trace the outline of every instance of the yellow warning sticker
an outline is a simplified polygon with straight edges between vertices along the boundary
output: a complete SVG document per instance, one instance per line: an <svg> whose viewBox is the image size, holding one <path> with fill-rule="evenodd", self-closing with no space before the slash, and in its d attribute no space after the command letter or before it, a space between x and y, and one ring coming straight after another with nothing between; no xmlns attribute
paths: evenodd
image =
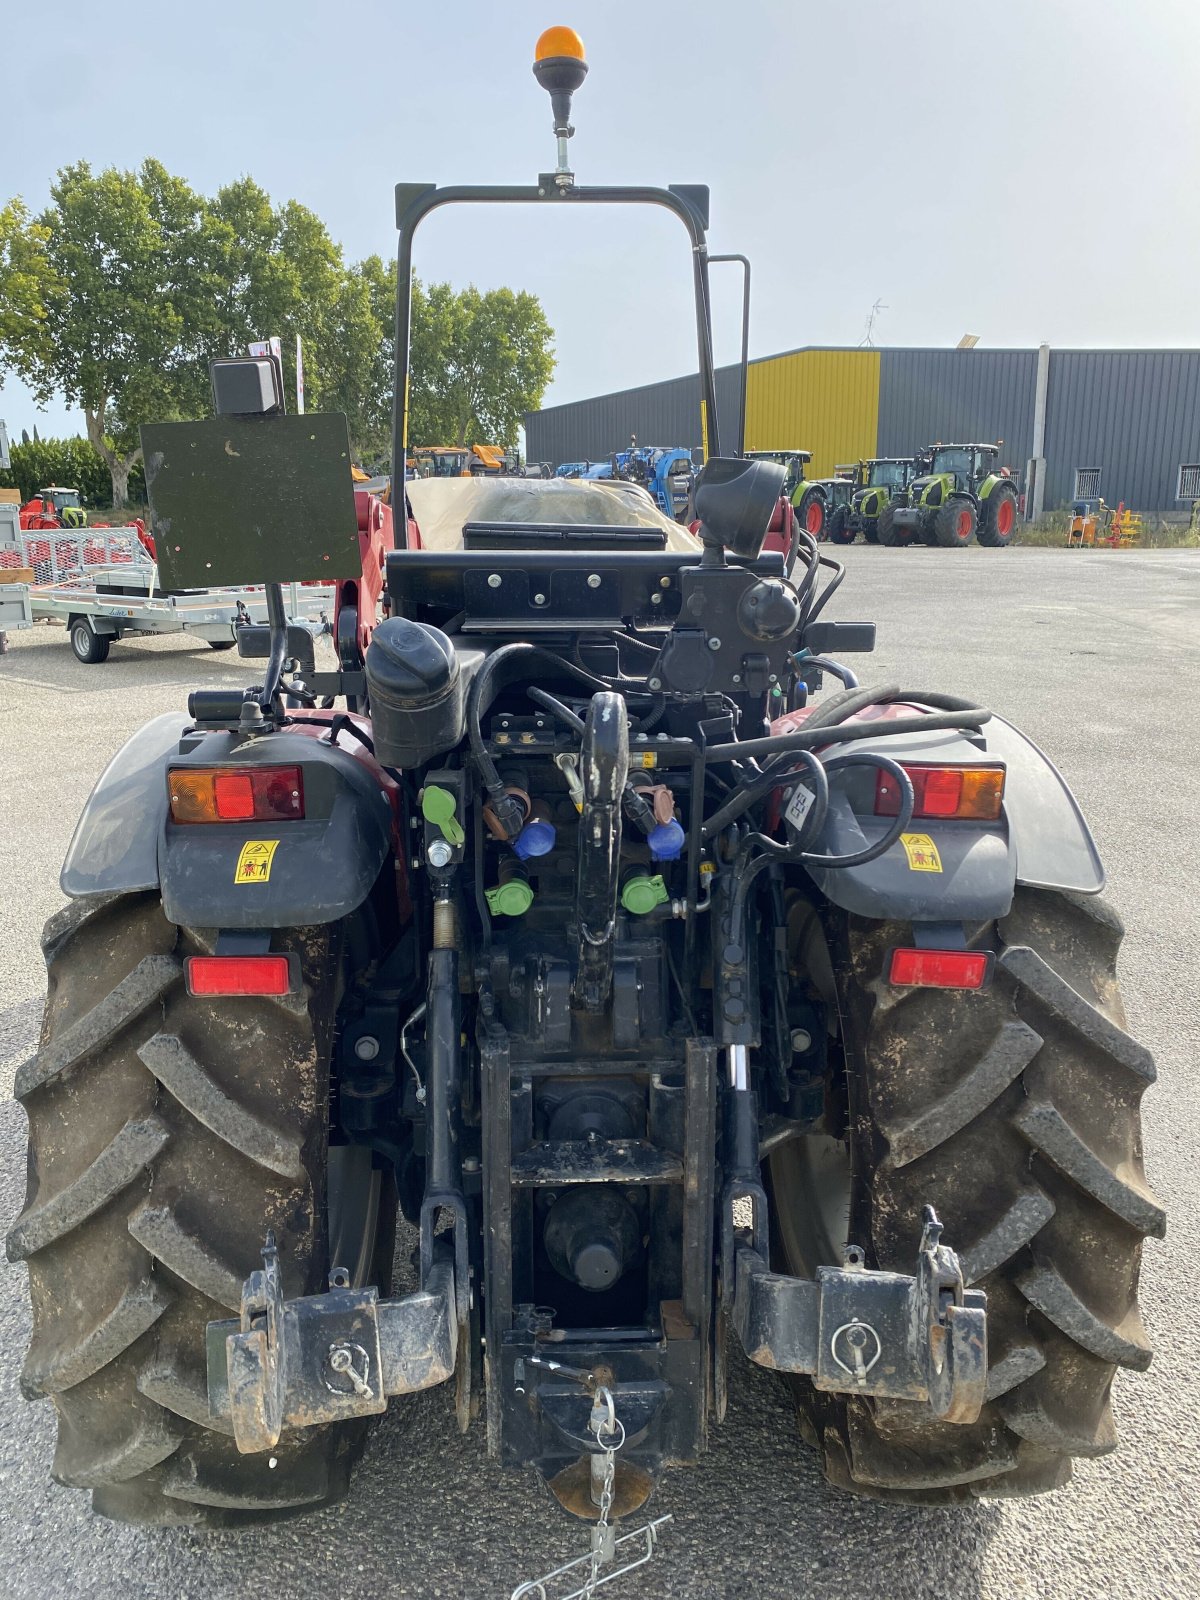
<svg viewBox="0 0 1200 1600"><path fill-rule="evenodd" d="M652 769L656 767L657 763L657 756L655 752L649 751L644 752L634 752L633 757L634 764L640 764L643 769Z"/></svg>
<svg viewBox="0 0 1200 1600"><path fill-rule="evenodd" d="M901 842L905 850L910 870L943 873L943 867L936 845L929 835L921 833L905 833L900 836Z"/></svg>
<svg viewBox="0 0 1200 1600"><path fill-rule="evenodd" d="M244 843L238 858L235 873L235 882L239 884L264 883L270 879L273 858L280 840L255 840Z"/></svg>

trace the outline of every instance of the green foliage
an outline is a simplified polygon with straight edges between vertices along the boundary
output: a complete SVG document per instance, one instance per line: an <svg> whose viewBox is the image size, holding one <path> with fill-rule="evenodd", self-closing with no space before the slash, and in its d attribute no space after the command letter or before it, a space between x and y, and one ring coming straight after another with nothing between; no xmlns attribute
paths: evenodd
<svg viewBox="0 0 1200 1600"><path fill-rule="evenodd" d="M472 285L456 293L448 283L432 284L427 289L414 279L411 348L412 375L408 437L411 444L456 444L489 443L514 447L524 412L538 408L554 371L553 332L535 295L503 288L482 293Z"/></svg>
<svg viewBox="0 0 1200 1600"><path fill-rule="evenodd" d="M106 508L111 500L111 477L107 465L96 453L85 437L14 442L10 450L12 466L7 470L0 470L0 487L16 488L25 502L39 490L51 485L78 489L89 508ZM129 482L129 497L136 503L145 503L144 475L139 464L132 469Z"/></svg>
<svg viewBox="0 0 1200 1600"><path fill-rule="evenodd" d="M54 276L47 252L48 230L33 221L23 202L18 197L0 208L0 373L8 369L26 377L32 374L40 355L48 348L49 329L47 303L54 286Z"/></svg>
<svg viewBox="0 0 1200 1600"><path fill-rule="evenodd" d="M293 200L277 206L253 180L244 177L207 199L151 159L137 171L93 171L85 161L61 169L51 190L52 204L35 220L18 198L0 210L0 369L18 372L42 402L56 394L84 411L91 448L108 469L113 504L121 506L141 457L136 426L143 420L203 416L210 408L208 364L214 356L244 353L248 341L277 334L282 340L286 393L294 394L296 337L303 343L307 408L346 412L356 458L376 463L389 458L395 270L376 256L349 266L318 216ZM553 370L552 333L535 296L506 289L488 292L415 284L411 438L414 442L515 444L523 412L538 407ZM87 477L77 464L50 474L80 483Z"/></svg>

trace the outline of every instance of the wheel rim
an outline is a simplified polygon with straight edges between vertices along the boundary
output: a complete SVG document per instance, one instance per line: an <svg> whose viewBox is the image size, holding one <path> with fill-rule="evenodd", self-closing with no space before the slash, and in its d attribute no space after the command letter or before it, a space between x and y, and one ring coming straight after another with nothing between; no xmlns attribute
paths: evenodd
<svg viewBox="0 0 1200 1600"><path fill-rule="evenodd" d="M1013 502L1010 496L1004 495L997 510L996 525L997 532L1004 537L1011 533L1015 518Z"/></svg>
<svg viewBox="0 0 1200 1600"><path fill-rule="evenodd" d="M820 533L824 520L823 510L818 501L810 504L807 510L805 522L806 531L812 534Z"/></svg>
<svg viewBox="0 0 1200 1600"><path fill-rule="evenodd" d="M72 646L76 655L82 659L90 652L90 635L87 629L78 625L72 631L71 638Z"/></svg>
<svg viewBox="0 0 1200 1600"><path fill-rule="evenodd" d="M969 509L964 508L958 512L956 527L956 533L960 543L965 543L969 540L972 529L972 515Z"/></svg>

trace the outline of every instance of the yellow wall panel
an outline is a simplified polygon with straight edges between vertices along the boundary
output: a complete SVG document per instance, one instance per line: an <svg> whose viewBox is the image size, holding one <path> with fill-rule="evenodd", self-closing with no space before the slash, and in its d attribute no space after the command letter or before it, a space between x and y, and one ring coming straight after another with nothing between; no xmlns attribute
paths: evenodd
<svg viewBox="0 0 1200 1600"><path fill-rule="evenodd" d="M809 349L753 363L749 366L747 388L746 448L754 450L797 448L810 450L814 458L806 471L810 477L832 476L835 465L873 456L876 450L880 376L880 352L872 350Z"/></svg>

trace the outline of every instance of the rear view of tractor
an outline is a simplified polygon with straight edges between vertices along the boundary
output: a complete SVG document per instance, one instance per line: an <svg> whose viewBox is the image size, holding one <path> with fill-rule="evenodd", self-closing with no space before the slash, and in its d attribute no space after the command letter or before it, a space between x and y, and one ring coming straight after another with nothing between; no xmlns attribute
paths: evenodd
<svg viewBox="0 0 1200 1600"><path fill-rule="evenodd" d="M539 40L536 74L553 97L556 171L514 187L400 186L394 462L404 463L413 234L432 211L448 204L656 205L684 229L693 276L707 459L695 485L695 536L625 486L510 477L409 483L407 517L351 490L345 418L287 415L271 358L216 364L214 420L145 427L147 479L169 578L265 582L272 625L240 630L239 651L264 663L246 689L208 689L136 733L99 779L75 834L61 880L70 902L44 931L49 991L40 1047L16 1077L30 1125L29 1193L7 1249L29 1267L34 1329L20 1381L59 1415L53 1474L123 1521L231 1526L327 1504L344 1493L368 1423L394 1395L450 1385L458 1420L499 1463L539 1473L554 1501L592 1526L575 1573L581 1595L652 1553L669 1517L617 1537L667 1471L697 1461L724 1417L736 1348L793 1384L803 1431L834 1485L864 1495L948 1504L1059 1487L1075 1458L1113 1448L1113 1374L1151 1360L1136 1300L1142 1240L1165 1226L1142 1172L1139 1102L1155 1068L1126 1030L1113 968L1121 936L1094 843L1063 778L1004 717L949 693L859 682L839 656L873 648L874 626L825 615L843 571L802 527L784 550L763 548L786 478L781 464L720 456L707 272L707 189L579 186L567 163L570 99L587 72L578 38L559 28ZM336 670L317 670L310 640L287 628L279 583L340 574ZM415 1230L414 1282L391 1292L397 1215Z"/></svg>
<svg viewBox="0 0 1200 1600"><path fill-rule="evenodd" d="M75 529L87 526L88 518L79 490L51 486L40 490L20 508L20 527L25 530L46 530L60 528Z"/></svg>
<svg viewBox="0 0 1200 1600"><path fill-rule="evenodd" d="M846 542L851 542L860 532L868 544L880 543L879 525L884 512L894 499L900 502L918 469L918 462L910 458L874 458L858 462L855 485L852 495Z"/></svg>
<svg viewBox="0 0 1200 1600"><path fill-rule="evenodd" d="M886 545L922 543L954 548L967 546L974 537L984 546L999 548L1009 545L1016 527L1019 495L1008 468L998 468L1000 444L937 445L928 453L928 465L912 480L906 493L897 496L881 511L878 524L879 542Z"/></svg>

